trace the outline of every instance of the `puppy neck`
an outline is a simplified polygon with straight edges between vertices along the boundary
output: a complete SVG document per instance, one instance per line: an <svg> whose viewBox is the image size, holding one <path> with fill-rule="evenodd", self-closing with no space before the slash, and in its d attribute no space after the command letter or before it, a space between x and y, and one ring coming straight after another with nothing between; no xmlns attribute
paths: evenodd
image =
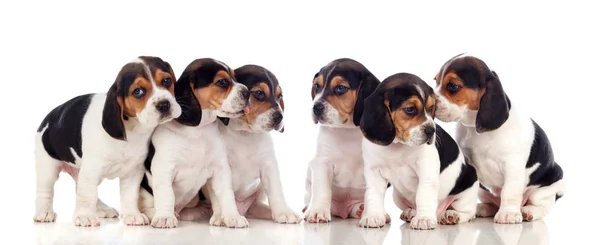
<svg viewBox="0 0 600 245"><path fill-rule="evenodd" d="M258 131L254 130L248 123L244 121L240 118L230 118L229 120L229 124L226 126L225 127L230 130L238 132L249 133L258 133Z"/></svg>
<svg viewBox="0 0 600 245"><path fill-rule="evenodd" d="M479 110L474 110L466 109L465 113L461 119L460 122L463 126L468 127L475 127L476 125L476 119L478 111Z"/></svg>
<svg viewBox="0 0 600 245"><path fill-rule="evenodd" d="M124 126L126 131L128 135L132 133L139 133L143 134L146 133L150 133L159 125L157 124L150 125L141 123L138 118L134 117L130 117L126 119L128 120L124 120Z"/></svg>

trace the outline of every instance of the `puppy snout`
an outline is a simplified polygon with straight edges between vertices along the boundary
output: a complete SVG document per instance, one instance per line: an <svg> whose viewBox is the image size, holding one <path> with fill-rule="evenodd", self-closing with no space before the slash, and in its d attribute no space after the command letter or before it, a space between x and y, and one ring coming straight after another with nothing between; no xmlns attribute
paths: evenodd
<svg viewBox="0 0 600 245"><path fill-rule="evenodd" d="M171 105L169 101L164 100L156 104L156 108L159 112L164 114L165 113L169 112Z"/></svg>
<svg viewBox="0 0 600 245"><path fill-rule="evenodd" d="M283 115L280 113L275 113L273 116L272 121L273 119L273 124L276 125L280 124L281 123L283 119Z"/></svg>
<svg viewBox="0 0 600 245"><path fill-rule="evenodd" d="M317 116L321 116L322 112L323 114L324 109L324 105L321 103L316 103L313 107L313 113Z"/></svg>
<svg viewBox="0 0 600 245"><path fill-rule="evenodd" d="M433 127L428 126L430 127L426 127L424 131L424 133L425 133L427 137L429 137L433 136L434 132L435 134L435 128Z"/></svg>

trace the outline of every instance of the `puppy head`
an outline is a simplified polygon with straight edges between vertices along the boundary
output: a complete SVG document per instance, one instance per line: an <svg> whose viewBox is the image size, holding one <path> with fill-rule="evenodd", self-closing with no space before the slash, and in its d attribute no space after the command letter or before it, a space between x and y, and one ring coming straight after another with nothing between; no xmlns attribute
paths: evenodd
<svg viewBox="0 0 600 245"><path fill-rule="evenodd" d="M274 129L283 133L284 127L283 120L284 104L282 90L275 75L265 68L257 65L246 65L238 68L234 71L236 80L250 89L250 100L249 113L242 116L236 119L250 128L254 132L267 132ZM220 118L226 126L230 122L227 118Z"/></svg>
<svg viewBox="0 0 600 245"><path fill-rule="evenodd" d="M314 123L320 123L324 125L336 127L355 127L359 125L363 110L364 99L373 92L380 82L365 66L354 60L347 58L341 58L333 61L321 68L319 72L315 74L312 85L312 91L311 93L313 101L312 115Z"/></svg>
<svg viewBox="0 0 600 245"><path fill-rule="evenodd" d="M196 126L200 124L203 110L216 110L217 117L236 118L248 112L249 92L247 87L237 82L234 76L234 72L224 63L214 59L208 58L203 58L195 60L189 64L175 84L175 95L183 110L182 115L176 120L180 123L191 126Z"/></svg>
<svg viewBox="0 0 600 245"><path fill-rule="evenodd" d="M103 111L102 125L105 130L111 137L125 141L127 137L124 122L134 117L139 123L148 127L154 127L158 125L169 121L180 116L181 112L181 107L176 101L174 95L174 83L176 79L170 64L158 57L145 56L141 56L122 67L115 81L108 91Z"/></svg>
<svg viewBox="0 0 600 245"><path fill-rule="evenodd" d="M445 122L458 121L462 120L468 110L477 111L475 123L476 131L480 133L497 129L507 120L509 116L510 102L503 89L497 74L493 71L480 59L465 54L461 54L452 58L444 64L436 76L436 93L438 97L436 117Z"/></svg>
<svg viewBox="0 0 600 245"><path fill-rule="evenodd" d="M394 142L399 142L410 146L425 144L423 143L432 144L435 140L435 134L436 126L434 122L435 105L436 101L433 89L417 76L407 73L398 73L385 79L369 97L365 101L365 108L360 123L360 127L363 134L369 141L381 145L388 145Z"/></svg>

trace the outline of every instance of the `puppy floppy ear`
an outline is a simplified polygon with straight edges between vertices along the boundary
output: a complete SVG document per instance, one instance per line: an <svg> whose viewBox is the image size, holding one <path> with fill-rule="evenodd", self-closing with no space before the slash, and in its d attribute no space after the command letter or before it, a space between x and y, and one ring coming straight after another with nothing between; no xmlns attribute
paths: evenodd
<svg viewBox="0 0 600 245"><path fill-rule="evenodd" d="M116 139L126 141L127 137L124 125L125 118L123 114L123 108L124 104L123 97L121 89L122 83L120 77L116 80L108 91L104 106L102 116L102 125L105 131L112 137Z"/></svg>
<svg viewBox="0 0 600 245"><path fill-rule="evenodd" d="M226 126L228 126L230 119L231 118L220 117L216 117Z"/></svg>
<svg viewBox="0 0 600 245"><path fill-rule="evenodd" d="M380 82L372 73L368 72L361 74L362 80L359 86L357 99L354 107L353 114L353 121L356 126L359 126L364 109L364 100L375 91Z"/></svg>
<svg viewBox="0 0 600 245"><path fill-rule="evenodd" d="M360 127L362 132L366 139L376 144L383 145L387 145L391 144L396 136L396 132L389 109L385 104L385 95L381 93L379 94L373 94L364 100L364 112L360 121Z"/></svg>
<svg viewBox="0 0 600 245"><path fill-rule="evenodd" d="M182 112L180 116L175 120L183 125L194 126L199 125L202 118L202 111L199 103L193 91L193 88L195 81L193 72L188 72L186 71L175 84L175 88L174 90L177 103L181 106Z"/></svg>
<svg viewBox="0 0 600 245"><path fill-rule="evenodd" d="M509 103L505 93L504 92L498 76L494 72L488 75L485 82L485 86L486 90L480 100L480 107L476 117L476 132L481 133L494 130L500 127L509 117Z"/></svg>

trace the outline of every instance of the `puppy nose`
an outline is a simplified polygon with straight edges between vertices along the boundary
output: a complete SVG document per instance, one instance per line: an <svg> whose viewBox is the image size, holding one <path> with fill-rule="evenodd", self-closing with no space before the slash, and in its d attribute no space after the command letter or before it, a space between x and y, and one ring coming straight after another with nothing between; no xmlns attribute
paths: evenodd
<svg viewBox="0 0 600 245"><path fill-rule="evenodd" d="M245 90L241 90L243 91L241 92L244 99L247 100L249 99L250 95L250 91L247 89L243 89Z"/></svg>
<svg viewBox="0 0 600 245"><path fill-rule="evenodd" d="M273 119L273 123L277 125L277 124L281 123L282 119L283 119L283 115L280 113L276 113L275 115L274 113Z"/></svg>
<svg viewBox="0 0 600 245"><path fill-rule="evenodd" d="M313 113L318 116L321 115L324 109L324 105L320 103L318 103L313 106Z"/></svg>
<svg viewBox="0 0 600 245"><path fill-rule="evenodd" d="M435 132L435 128L431 127L427 127L424 132L425 132L425 134L429 137L431 137Z"/></svg>
<svg viewBox="0 0 600 245"><path fill-rule="evenodd" d="M169 101L160 101L156 106L156 108L159 112L164 113L168 112L170 110L170 106L171 106Z"/></svg>

